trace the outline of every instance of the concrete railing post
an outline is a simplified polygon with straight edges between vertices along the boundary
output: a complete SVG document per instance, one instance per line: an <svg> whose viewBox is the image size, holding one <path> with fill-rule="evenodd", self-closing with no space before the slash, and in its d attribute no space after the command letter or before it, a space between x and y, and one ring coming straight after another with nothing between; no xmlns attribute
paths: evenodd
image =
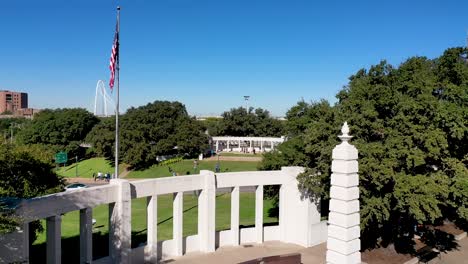
<svg viewBox="0 0 468 264"><path fill-rule="evenodd" d="M116 203L109 206L110 210L109 225L110 255L113 263L119 263L124 264L131 263L131 191L129 182L127 180L119 179L111 179L110 184L117 185L118 189Z"/></svg>
<svg viewBox="0 0 468 264"><path fill-rule="evenodd" d="M281 241L285 242L298 244L306 247L310 247L322 243L325 239L326 234L323 234L320 222L319 201L313 200L298 189L298 182L296 177L305 170L301 167L283 167L281 170L284 178L284 182L280 188L280 203L279 207L280 213L279 221Z"/></svg>
<svg viewBox="0 0 468 264"><path fill-rule="evenodd" d="M173 247L174 253L173 251L174 256L182 256L183 254L183 192L176 192L173 198Z"/></svg>
<svg viewBox="0 0 468 264"><path fill-rule="evenodd" d="M80 210L80 263L92 263L92 208L85 208Z"/></svg>
<svg viewBox="0 0 468 264"><path fill-rule="evenodd" d="M256 243L263 243L263 191L264 190L263 185L258 185L260 186L256 186L255 197L255 230L256 236L255 234L256 239Z"/></svg>
<svg viewBox="0 0 468 264"><path fill-rule="evenodd" d="M57 216L51 216L46 219L46 223L47 241L46 239L47 263L50 264L57 264L61 263L61 216L59 215Z"/></svg>
<svg viewBox="0 0 468 264"><path fill-rule="evenodd" d="M333 149L332 160L332 168L330 196L331 198L329 206L330 207L327 246L327 254L326 258L328 264L350 264L361 263L360 246L360 238L359 194L358 181L359 183L358 169L358 150L347 142L352 138L349 134L349 128L346 121L342 128L342 135L338 137L342 140L342 143Z"/></svg>
<svg viewBox="0 0 468 264"><path fill-rule="evenodd" d="M200 170L201 177L204 177L204 187L199 195L199 199L198 202L199 206L198 217L198 235L200 243L200 251L205 252L215 252L215 206L216 191L215 180L215 176L214 172L206 170Z"/></svg>
<svg viewBox="0 0 468 264"><path fill-rule="evenodd" d="M232 241L234 246L238 246L240 243L240 232L239 228L240 220L239 222L240 204L239 206L240 198L240 190L239 186L236 186L232 188L231 195L231 227Z"/></svg>
<svg viewBox="0 0 468 264"><path fill-rule="evenodd" d="M157 213L157 196L151 196L147 198L147 243L144 254L145 256L145 263L157 263L157 226L158 222Z"/></svg>

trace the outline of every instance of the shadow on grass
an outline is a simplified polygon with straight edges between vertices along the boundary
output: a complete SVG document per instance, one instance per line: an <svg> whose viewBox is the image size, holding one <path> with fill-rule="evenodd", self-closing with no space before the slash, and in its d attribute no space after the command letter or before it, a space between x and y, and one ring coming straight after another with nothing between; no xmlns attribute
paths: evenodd
<svg viewBox="0 0 468 264"><path fill-rule="evenodd" d="M80 240L79 236L73 236L75 237L62 238L61 242L62 250L62 263L80 263ZM93 233L93 260L108 256L109 254L109 238L108 233L95 232L97 233ZM47 263L46 252L46 243L42 243L40 244L32 245L30 248L30 264L39 263Z"/></svg>

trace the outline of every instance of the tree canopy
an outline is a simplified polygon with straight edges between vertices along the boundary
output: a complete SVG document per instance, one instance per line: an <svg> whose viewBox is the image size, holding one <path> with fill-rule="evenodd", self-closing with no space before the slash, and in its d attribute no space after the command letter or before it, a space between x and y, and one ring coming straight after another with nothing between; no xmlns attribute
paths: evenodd
<svg viewBox="0 0 468 264"><path fill-rule="evenodd" d="M130 108L121 118L120 130L121 132L121 156L123 161L135 167L145 167L157 163L156 156L169 155L182 155L195 156L205 151L208 145L208 137L204 134L203 127L194 119L189 116L184 105L178 102L156 101L137 108ZM109 157L113 157L113 149L115 137L114 132L115 125L112 120L105 120L94 128L87 137L87 141L92 144L96 152Z"/></svg>
<svg viewBox="0 0 468 264"><path fill-rule="evenodd" d="M47 109L42 111L35 115L33 120L19 131L18 136L18 142L25 144L41 144L46 145L54 149L54 151L65 150L71 155L77 154L80 145L89 132L99 121L99 119L85 109L75 108L67 109L61 109L51 110Z"/></svg>
<svg viewBox="0 0 468 264"><path fill-rule="evenodd" d="M64 185L64 180L53 172L53 166L48 156L52 154L47 150L37 145L26 147L0 143L0 197L15 199L20 198L29 198L57 192L62 190ZM11 232L17 223L9 210L7 210L2 202L0 202L0 233ZM31 229L35 230L40 227L36 222ZM50 153L48 155L43 153Z"/></svg>
<svg viewBox="0 0 468 264"><path fill-rule="evenodd" d="M255 109L251 107L247 110L246 108L241 107L237 108L234 108L229 111L224 112L222 115L222 119L220 119L215 123L210 121L208 129L211 136L276 136L278 137L282 135L283 131L283 125L280 120L273 118L267 110L260 108Z"/></svg>
<svg viewBox="0 0 468 264"><path fill-rule="evenodd" d="M337 136L344 121L348 121L354 138L352 142L359 151L359 162L362 239L364 247L372 247L380 237L385 242L394 242L397 249L404 236L414 231L413 226L418 223L432 223L446 218L466 224L468 219L468 65L460 58L468 52L462 48L451 48L438 58L413 57L408 59L397 68L384 61L367 69L362 69L352 76L348 84L337 94L338 102L333 107L324 102L308 104L301 101L288 112L287 131L305 144L301 149L295 141L283 143L290 152L277 151L264 157L263 168L272 168L287 164L299 164L309 168L300 178L300 187L313 192L328 200L330 179L331 151L339 142Z"/></svg>

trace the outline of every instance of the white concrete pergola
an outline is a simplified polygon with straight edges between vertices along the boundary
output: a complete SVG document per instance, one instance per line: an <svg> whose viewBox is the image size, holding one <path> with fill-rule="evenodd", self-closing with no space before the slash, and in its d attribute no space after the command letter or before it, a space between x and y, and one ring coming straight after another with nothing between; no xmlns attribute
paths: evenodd
<svg viewBox="0 0 468 264"><path fill-rule="evenodd" d="M239 137L221 136L216 137L212 137L213 145L215 152L225 151L229 152L233 151L240 152L246 151L247 152L251 152L255 149L256 152L267 152L272 150L278 145L285 141L285 137L275 138L277 137Z"/></svg>

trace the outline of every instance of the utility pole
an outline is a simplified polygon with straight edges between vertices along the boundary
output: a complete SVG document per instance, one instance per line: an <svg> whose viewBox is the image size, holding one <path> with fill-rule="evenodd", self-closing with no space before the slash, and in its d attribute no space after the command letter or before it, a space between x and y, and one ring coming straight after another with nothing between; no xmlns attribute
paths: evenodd
<svg viewBox="0 0 468 264"><path fill-rule="evenodd" d="M77 178L78 176L78 156L74 157L76 158L76 174L75 174Z"/></svg>

